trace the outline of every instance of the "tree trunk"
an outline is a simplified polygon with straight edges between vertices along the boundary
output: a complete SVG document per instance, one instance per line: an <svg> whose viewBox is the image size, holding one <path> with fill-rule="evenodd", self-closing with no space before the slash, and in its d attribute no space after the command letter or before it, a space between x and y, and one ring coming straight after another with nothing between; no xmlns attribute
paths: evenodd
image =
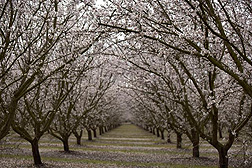
<svg viewBox="0 0 252 168"><path fill-rule="evenodd" d="M152 132L154 136L155 134L155 128L152 128Z"/></svg>
<svg viewBox="0 0 252 168"><path fill-rule="evenodd" d="M96 139L97 136L96 129L93 129L93 134Z"/></svg>
<svg viewBox="0 0 252 168"><path fill-rule="evenodd" d="M88 140L91 141L92 139L92 134L91 130L87 130L88 134Z"/></svg>
<svg viewBox="0 0 252 168"><path fill-rule="evenodd" d="M77 136L79 137L76 137L77 141L77 145L81 145L81 136Z"/></svg>
<svg viewBox="0 0 252 168"><path fill-rule="evenodd" d="M108 126L108 131L112 130L113 129L113 125L109 125L111 126Z"/></svg>
<svg viewBox="0 0 252 168"><path fill-rule="evenodd" d="M66 138L62 141L64 146L64 151L67 152L71 151L69 149L69 147L68 138Z"/></svg>
<svg viewBox="0 0 252 168"><path fill-rule="evenodd" d="M106 125L104 128L106 133L108 131Z"/></svg>
<svg viewBox="0 0 252 168"><path fill-rule="evenodd" d="M159 129L158 128L156 129L157 137L160 137Z"/></svg>
<svg viewBox="0 0 252 168"><path fill-rule="evenodd" d="M99 134L102 135L103 133L103 128L101 127L99 127Z"/></svg>
<svg viewBox="0 0 252 168"><path fill-rule="evenodd" d="M81 139L83 132L83 130L81 130L79 135L77 132L78 131L73 131L73 133L75 136L77 141L77 145L81 145Z"/></svg>
<svg viewBox="0 0 252 168"><path fill-rule="evenodd" d="M222 168L228 168L228 160L227 151L228 150L224 149L224 147L220 147L218 150L219 156L219 167Z"/></svg>
<svg viewBox="0 0 252 168"><path fill-rule="evenodd" d="M165 139L164 136L164 130L160 130L161 134L161 139Z"/></svg>
<svg viewBox="0 0 252 168"><path fill-rule="evenodd" d="M199 157L199 135L197 131L193 130L190 132L192 133L192 137L193 149L193 157Z"/></svg>
<svg viewBox="0 0 252 168"><path fill-rule="evenodd" d="M177 132L176 134L177 136L177 148L182 148L182 133Z"/></svg>
<svg viewBox="0 0 252 168"><path fill-rule="evenodd" d="M199 157L199 142L197 142L195 143L194 141L193 146L193 157Z"/></svg>
<svg viewBox="0 0 252 168"><path fill-rule="evenodd" d="M172 143L171 140L171 136L170 132L168 132L167 137L167 143Z"/></svg>
<svg viewBox="0 0 252 168"><path fill-rule="evenodd" d="M38 141L39 140L35 139L31 142L32 148L32 152L35 166L36 165L42 165L42 163L39 151Z"/></svg>
<svg viewBox="0 0 252 168"><path fill-rule="evenodd" d="M0 130L0 140L4 138L5 136L9 134L9 129L10 131L11 124L14 118L16 109L17 109L17 105L18 101L16 98L14 98L10 101L12 102L8 105L8 108L9 114L4 114L7 115L8 115L6 119L5 117L3 121L1 117L1 122L0 124L2 124L4 125L1 125Z"/></svg>
<svg viewBox="0 0 252 168"><path fill-rule="evenodd" d="M219 138L222 139L223 138L222 131L221 127L219 127Z"/></svg>

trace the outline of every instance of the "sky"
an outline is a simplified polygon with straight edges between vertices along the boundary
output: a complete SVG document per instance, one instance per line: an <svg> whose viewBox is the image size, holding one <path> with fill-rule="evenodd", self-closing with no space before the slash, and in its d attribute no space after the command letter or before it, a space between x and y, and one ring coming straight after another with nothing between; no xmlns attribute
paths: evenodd
<svg viewBox="0 0 252 168"><path fill-rule="evenodd" d="M104 4L104 0L96 0L97 4L100 5Z"/></svg>

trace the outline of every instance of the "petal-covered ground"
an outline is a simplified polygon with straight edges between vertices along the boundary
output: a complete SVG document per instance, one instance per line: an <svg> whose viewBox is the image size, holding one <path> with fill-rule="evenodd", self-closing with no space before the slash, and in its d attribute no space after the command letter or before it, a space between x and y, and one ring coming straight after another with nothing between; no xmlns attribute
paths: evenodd
<svg viewBox="0 0 252 168"><path fill-rule="evenodd" d="M174 143L168 144L163 140L148 132L147 132L136 126L131 124L125 124L96 138L92 141L86 141L87 137L84 136L81 146L75 144L75 137L70 137L70 153L63 152L63 146L61 142L47 135L42 138L40 142L40 152L45 168L54 167L58 168L69 167L92 167L96 168L103 167L169 167L174 168L201 167L203 168L218 167L218 155L216 150L207 143L202 141L200 145L200 158L192 158L192 146L189 141L185 139L183 142L183 149L176 149L176 144ZM29 143L15 135L9 137L9 140L1 141L0 150L0 163L1 167L6 167L10 168L17 167L23 168L30 167L34 167L32 157L31 148ZM238 165L242 160L242 154L240 157L230 158L230 165L232 166ZM234 145L230 151L230 153L236 153L239 149L239 145Z"/></svg>

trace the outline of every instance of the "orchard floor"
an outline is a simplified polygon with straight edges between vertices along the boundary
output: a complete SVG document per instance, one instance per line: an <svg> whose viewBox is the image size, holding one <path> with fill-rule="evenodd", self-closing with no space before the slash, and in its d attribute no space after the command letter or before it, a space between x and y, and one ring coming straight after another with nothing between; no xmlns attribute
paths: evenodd
<svg viewBox="0 0 252 168"><path fill-rule="evenodd" d="M92 141L87 141L86 134L82 139L82 145L80 146L75 144L75 137L72 136L69 141L71 153L64 153L62 143L49 135L45 135L40 142L40 153L44 164L43 168L71 168L81 168L85 167L92 168L102 168L147 167L157 167L180 168L211 168L218 167L218 155L216 150L207 143L203 141L200 144L200 158L192 158L192 146L188 140L183 140L183 149L176 149L176 144L174 143L168 144L163 140L148 132L147 132L136 126L131 124L123 124L123 125L100 136ZM31 149L30 144L20 138L15 133L0 142L0 167L11 168L17 167L22 168L34 167L33 164ZM241 154L239 154L239 145L234 145L230 151L230 153L237 153L237 157L231 157L230 164L234 168L243 159ZM174 136L172 141L175 142Z"/></svg>

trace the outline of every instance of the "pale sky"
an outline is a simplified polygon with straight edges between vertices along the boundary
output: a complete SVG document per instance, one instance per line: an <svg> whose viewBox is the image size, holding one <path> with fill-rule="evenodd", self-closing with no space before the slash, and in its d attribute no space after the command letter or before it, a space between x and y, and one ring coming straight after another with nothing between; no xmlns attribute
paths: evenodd
<svg viewBox="0 0 252 168"><path fill-rule="evenodd" d="M97 4L100 5L104 4L104 0L96 0Z"/></svg>

